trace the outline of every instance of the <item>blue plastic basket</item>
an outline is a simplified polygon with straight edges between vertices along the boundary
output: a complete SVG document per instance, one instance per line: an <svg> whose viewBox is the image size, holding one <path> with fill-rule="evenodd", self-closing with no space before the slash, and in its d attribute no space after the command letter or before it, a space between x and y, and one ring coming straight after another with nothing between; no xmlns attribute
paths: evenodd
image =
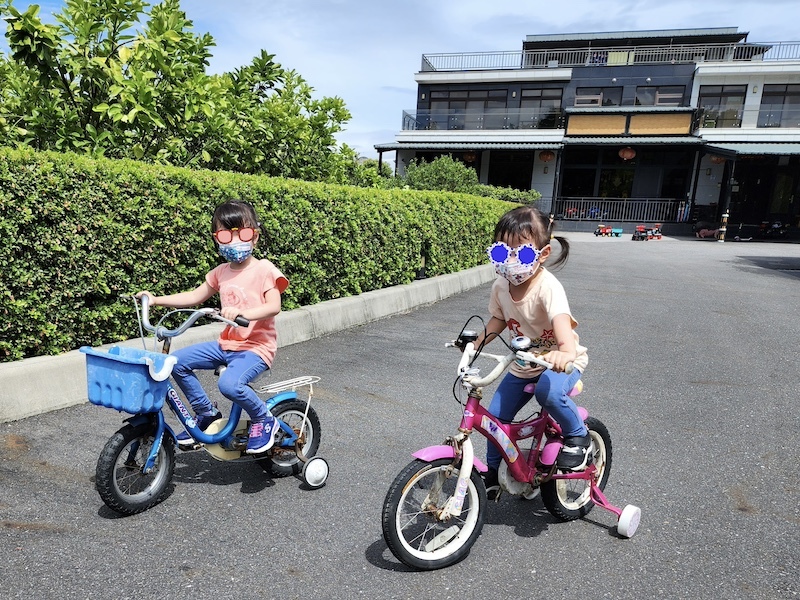
<svg viewBox="0 0 800 600"><path fill-rule="evenodd" d="M162 408L168 386L168 379L176 360L174 356L132 348L113 346L107 352L89 347L81 347L80 351L86 355L88 399L93 404L134 414L156 412Z"/></svg>

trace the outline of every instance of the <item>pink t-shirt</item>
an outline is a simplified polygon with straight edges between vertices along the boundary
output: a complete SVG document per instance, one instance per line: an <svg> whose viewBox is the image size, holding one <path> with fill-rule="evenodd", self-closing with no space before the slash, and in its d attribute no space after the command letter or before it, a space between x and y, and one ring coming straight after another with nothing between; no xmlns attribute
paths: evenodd
<svg viewBox="0 0 800 600"><path fill-rule="evenodd" d="M530 338L533 344L531 352L540 353L558 349L554 335L552 321L556 315L565 314L570 317L576 348L577 357L572 364L583 373L588 363L587 349L579 344L579 338L575 329L578 323L572 316L564 288L556 277L540 266L541 271L526 295L519 301L514 301L510 294L509 282L500 276L495 280L491 292L489 311L492 316L504 321L513 336L523 335ZM513 374L522 378L533 378L545 369L541 367L523 367L513 362L511 368Z"/></svg>
<svg viewBox="0 0 800 600"><path fill-rule="evenodd" d="M245 269L239 270L232 269L229 263L221 264L206 275L206 282L219 293L221 307L234 307L242 310L264 304L265 294L275 288L282 294L289 285L288 280L273 263L265 259L251 261ZM274 318L251 321L248 327L236 327L226 326L219 338L220 347L227 351L252 351L259 355L267 365L271 366L277 347L277 335Z"/></svg>

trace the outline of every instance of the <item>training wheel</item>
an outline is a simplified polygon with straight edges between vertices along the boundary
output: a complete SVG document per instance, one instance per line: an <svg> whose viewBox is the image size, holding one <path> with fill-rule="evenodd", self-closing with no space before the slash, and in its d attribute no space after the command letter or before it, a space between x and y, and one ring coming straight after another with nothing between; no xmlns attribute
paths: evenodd
<svg viewBox="0 0 800 600"><path fill-rule="evenodd" d="M618 520L617 527L617 531L622 537L631 538L635 533L639 524L641 516L641 509L633 505L627 505L624 508Z"/></svg>
<svg viewBox="0 0 800 600"><path fill-rule="evenodd" d="M329 472L329 467L327 462L320 457L313 457L304 464L302 471L302 477L305 483L312 489L317 489L325 485Z"/></svg>

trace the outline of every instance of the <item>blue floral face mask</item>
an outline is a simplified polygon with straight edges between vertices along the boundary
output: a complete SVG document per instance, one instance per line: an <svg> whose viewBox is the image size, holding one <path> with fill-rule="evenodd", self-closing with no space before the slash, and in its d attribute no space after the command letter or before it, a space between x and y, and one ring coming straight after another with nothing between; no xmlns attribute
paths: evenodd
<svg viewBox="0 0 800 600"><path fill-rule="evenodd" d="M241 241L228 244L220 244L218 248L220 254L226 261L236 263L238 264L243 262L252 255L254 247L252 241L244 242Z"/></svg>

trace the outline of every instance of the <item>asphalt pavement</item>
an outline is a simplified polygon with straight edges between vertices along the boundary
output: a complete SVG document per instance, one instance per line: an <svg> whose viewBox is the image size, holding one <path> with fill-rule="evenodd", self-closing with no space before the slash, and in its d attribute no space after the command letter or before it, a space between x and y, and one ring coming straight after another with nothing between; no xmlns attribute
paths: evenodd
<svg viewBox="0 0 800 600"><path fill-rule="evenodd" d="M201 451L178 454L173 490L166 500L143 514L122 518L105 507L94 489L94 468L103 443L122 425L123 414L85 404L0 425L0 598L58 597L63 599L236 598L470 598L509 597L642 599L737 598L768 599L800 597L800 493L796 478L800 419L797 412L800 324L800 245L667 238L644 242L569 233L573 243L569 263L556 273L566 287L590 361L579 402L608 426L613 442L613 464L606 494L616 505L635 504L642 508L642 524L633 539L620 539L614 532L615 516L597 507L584 519L562 524L548 514L539 499L525 501L506 496L489 506L483 532L465 561L442 571L415 572L398 563L381 538L380 512L388 486L418 448L439 443L456 430L460 412L452 391L458 354L444 348L472 314L486 317L489 284L410 312L281 348L274 369L275 380L307 374L319 375L314 404L323 424L320 453L332 466L327 486L311 492L296 478L272 479L252 460L220 463Z"/></svg>

